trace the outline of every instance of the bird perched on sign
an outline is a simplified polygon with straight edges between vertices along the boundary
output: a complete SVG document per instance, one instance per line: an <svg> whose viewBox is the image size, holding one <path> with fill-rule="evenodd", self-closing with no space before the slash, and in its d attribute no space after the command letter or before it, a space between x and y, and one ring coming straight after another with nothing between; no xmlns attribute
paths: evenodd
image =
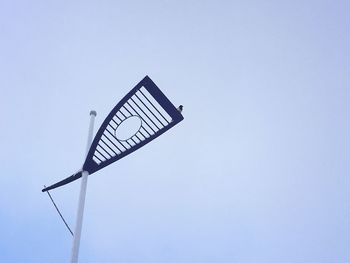
<svg viewBox="0 0 350 263"><path fill-rule="evenodd" d="M181 105L176 109L181 113L183 110L183 105Z"/></svg>

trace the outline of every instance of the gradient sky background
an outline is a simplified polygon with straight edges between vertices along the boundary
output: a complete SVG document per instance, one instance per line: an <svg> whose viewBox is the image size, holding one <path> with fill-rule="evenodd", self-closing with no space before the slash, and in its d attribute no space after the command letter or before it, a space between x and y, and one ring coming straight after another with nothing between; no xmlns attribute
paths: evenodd
<svg viewBox="0 0 350 263"><path fill-rule="evenodd" d="M124 263L253 263L350 262L350 153L349 124L350 102L350 66L349 1L104 1L0 1L0 107L1 115L0 187L0 262L69 262L72 239L59 218L46 194L41 193L41 188L64 178L81 167L85 151L90 109L95 109L98 113L95 124L97 129L111 109L135 84L148 74L176 105L183 104L185 120L156 140L124 159L91 176L89 180L79 262ZM74 227L79 189L78 182L51 192L70 225Z"/></svg>

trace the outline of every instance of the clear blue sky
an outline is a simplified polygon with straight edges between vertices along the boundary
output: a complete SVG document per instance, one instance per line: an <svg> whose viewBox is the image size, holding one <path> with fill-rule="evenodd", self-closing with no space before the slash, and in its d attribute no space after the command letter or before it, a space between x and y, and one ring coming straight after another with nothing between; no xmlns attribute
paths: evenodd
<svg viewBox="0 0 350 263"><path fill-rule="evenodd" d="M100 125L114 105L145 75L149 75L176 105L183 103L185 120L169 132L126 158L89 177L89 181L79 262L122 263L311 263L350 263L350 176L350 124L350 68L349 1L58 1L0 1L0 106L1 116L0 187L0 262L22 263L69 262L72 241L46 195L40 192L42 187L66 177L81 167L85 150L90 109L97 110L96 127ZM79 182L51 192L70 225L74 226L79 186Z"/></svg>

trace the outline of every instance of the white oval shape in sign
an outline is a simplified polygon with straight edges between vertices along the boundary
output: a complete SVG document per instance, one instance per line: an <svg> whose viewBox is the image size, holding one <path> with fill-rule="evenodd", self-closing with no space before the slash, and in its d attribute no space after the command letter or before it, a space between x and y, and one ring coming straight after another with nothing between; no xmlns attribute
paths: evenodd
<svg viewBox="0 0 350 263"><path fill-rule="evenodd" d="M115 131L115 136L118 140L122 141L125 141L129 139L135 135L139 130L141 128L142 122L141 118L137 116L131 116L121 122L118 126Z"/></svg>

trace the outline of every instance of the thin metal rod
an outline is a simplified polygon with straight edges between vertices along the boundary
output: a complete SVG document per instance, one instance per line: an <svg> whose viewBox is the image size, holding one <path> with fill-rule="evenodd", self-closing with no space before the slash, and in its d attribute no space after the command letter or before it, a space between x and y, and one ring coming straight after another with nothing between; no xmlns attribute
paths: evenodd
<svg viewBox="0 0 350 263"><path fill-rule="evenodd" d="M86 171L83 171L82 174L81 185L79 199L77 215L76 226L74 234L74 238L73 242L71 259L71 263L77 263L78 261L79 250L81 234L83 219L83 217L85 201L87 185L88 174L90 174ZM90 121L88 137L87 142L87 148L86 153L87 155L92 142L93 134L94 120L96 116L96 111L91 111L90 114Z"/></svg>
<svg viewBox="0 0 350 263"><path fill-rule="evenodd" d="M63 216L58 208L51 195L48 190L47 193L55 208L61 218L65 225L67 229L68 229L72 236L74 236L74 235L68 224L65 220ZM46 188L45 184L44 187L45 188Z"/></svg>

